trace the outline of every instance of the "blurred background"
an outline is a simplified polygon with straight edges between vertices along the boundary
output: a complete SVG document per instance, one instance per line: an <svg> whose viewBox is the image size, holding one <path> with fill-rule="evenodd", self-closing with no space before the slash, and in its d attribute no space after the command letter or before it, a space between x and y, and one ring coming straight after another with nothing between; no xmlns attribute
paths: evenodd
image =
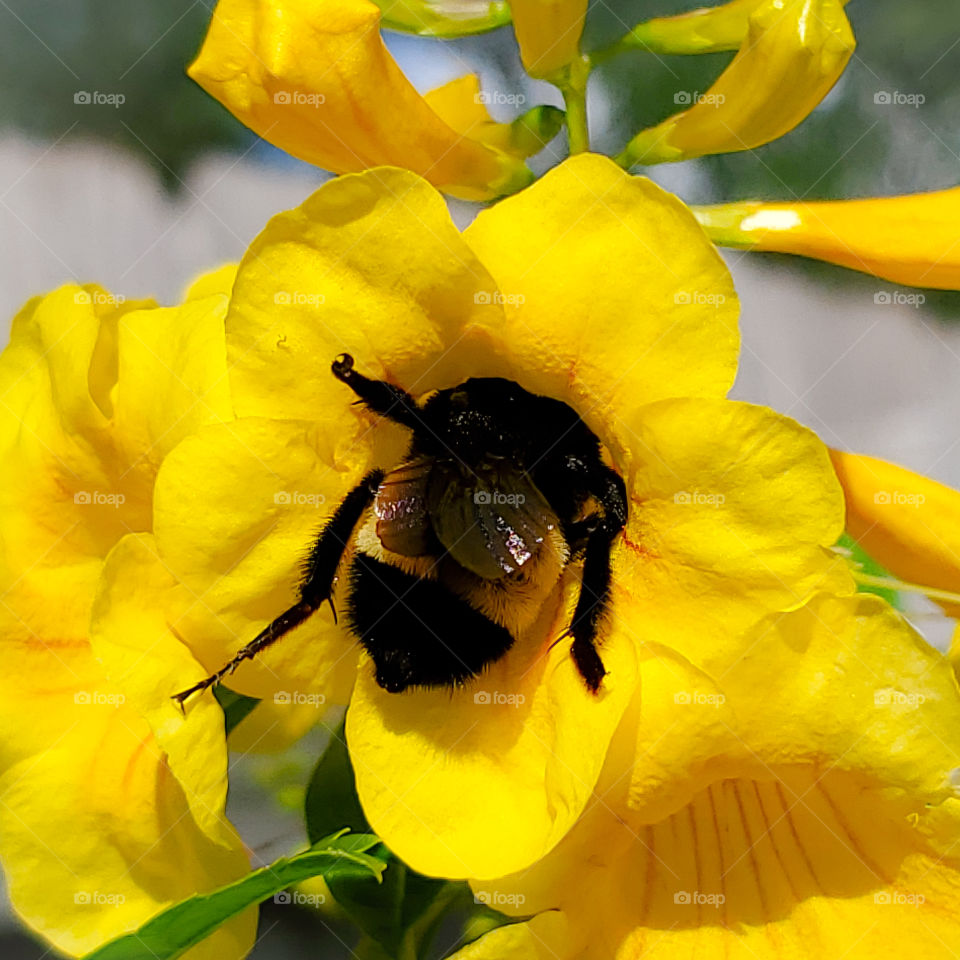
<svg viewBox="0 0 960 960"><path fill-rule="evenodd" d="M0 0L0 336L7 337L9 316L30 296L69 281L96 281L126 297L151 295L172 303L195 274L238 257L272 214L299 203L328 176L285 155L252 135L183 74L201 42L214 0ZM894 460L960 487L960 294L925 291L923 304L877 303L874 296L895 286L837 268L784 256L727 252L742 301L743 358L736 396L775 407L816 429L829 444ZM859 45L843 78L819 108L794 132L759 150L652 168L646 173L690 202L872 196L950 187L960 183L960 9L955 0L851 0L847 8ZM589 102L594 147L616 153L633 133L674 113L679 91L705 91L732 55L663 58L636 52L609 63L593 76ZM260 863L298 844L295 808L321 744L312 740L280 757L236 757L230 811ZM479 72L484 90L525 94L527 104L561 102L556 90L523 75L510 27L480 37L446 42L389 34L386 43L422 92L469 71ZM332 922L321 940L315 923L297 907L268 904L263 909L257 958L350 956L350 934ZM610 41L641 20L694 7L678 0L598 0L589 10L585 49ZM20 931L6 909L0 911L0 957L16 960L49 955ZM927 635L942 643L947 631L932 612L919 605L911 614ZM74 102L80 90L123 95L121 106ZM566 154L562 136L533 162L542 171ZM287 812L279 808L264 787L281 781ZM477 208L457 202L453 214L463 226ZM900 103L876 103L880 92L908 94ZM511 119L510 108L492 107L497 119Z"/></svg>

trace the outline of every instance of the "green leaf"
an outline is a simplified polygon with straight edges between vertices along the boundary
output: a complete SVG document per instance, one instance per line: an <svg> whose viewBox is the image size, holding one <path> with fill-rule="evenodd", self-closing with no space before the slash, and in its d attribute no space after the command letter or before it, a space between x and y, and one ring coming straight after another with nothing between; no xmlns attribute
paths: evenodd
<svg viewBox="0 0 960 960"><path fill-rule="evenodd" d="M251 713L260 702L260 700L237 693L221 685L216 685L213 693L223 710L225 719L225 736L228 736L237 725Z"/></svg>
<svg viewBox="0 0 960 960"><path fill-rule="evenodd" d="M372 832L364 814L356 792L354 775L345 740L344 727L342 723L337 729L332 730L328 746L315 768L307 788L305 803L306 828L308 840L312 843L323 837L346 828L358 833L368 833Z"/></svg>
<svg viewBox="0 0 960 960"><path fill-rule="evenodd" d="M376 836L341 833L322 840L300 854L278 860L269 866L252 872L242 879L211 893L191 897L169 908L148 921L135 932L121 936L87 955L86 960L173 960L214 932L225 921L293 884L320 875L328 882L339 877L364 877L379 880L387 864L368 853L378 842Z"/></svg>
<svg viewBox="0 0 960 960"><path fill-rule="evenodd" d="M509 4L503 0L374 0L382 13L381 25L385 28L425 36L452 38L487 32L509 23L511 19Z"/></svg>

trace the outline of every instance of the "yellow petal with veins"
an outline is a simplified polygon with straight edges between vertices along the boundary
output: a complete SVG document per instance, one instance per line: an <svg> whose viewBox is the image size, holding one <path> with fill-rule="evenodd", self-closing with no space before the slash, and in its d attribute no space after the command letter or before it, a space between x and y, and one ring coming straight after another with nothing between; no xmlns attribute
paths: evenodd
<svg viewBox="0 0 960 960"><path fill-rule="evenodd" d="M641 668L641 690L617 735L590 806L578 824L547 857L522 874L472 884L514 917L558 911L567 923L567 939L553 953L562 960L634 960L656 954L685 958L723 956L741 960L844 956L856 960L912 955L947 960L960 933L959 801L951 777L960 755L960 698L948 664L879 599L861 596L840 600L822 596L797 613L774 618L718 655L705 671L667 651L651 648Z"/></svg>

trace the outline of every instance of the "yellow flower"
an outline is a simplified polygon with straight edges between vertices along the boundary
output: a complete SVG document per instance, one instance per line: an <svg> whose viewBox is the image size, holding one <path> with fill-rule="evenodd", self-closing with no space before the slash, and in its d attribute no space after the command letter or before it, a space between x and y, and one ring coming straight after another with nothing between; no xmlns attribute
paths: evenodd
<svg viewBox="0 0 960 960"><path fill-rule="evenodd" d="M379 8L368 0L219 0L199 55L188 71L191 77L258 135L295 156L336 173L354 172L387 163L412 169L445 192L470 200L485 200L520 189L533 179L523 159L544 146L542 142L509 143L505 134L477 136L455 119L461 113L472 124L478 112L487 113L477 102L475 80L457 85L460 101L451 111L447 90L445 112L433 108L431 95L421 96L408 81L381 41ZM487 133L497 126L487 115Z"/></svg>
<svg viewBox="0 0 960 960"><path fill-rule="evenodd" d="M939 595L939 591L960 595L960 492L907 469L873 457L831 450L831 458L845 494L847 532L879 563L907 583L928 589L931 595L952 617L960 616L960 603Z"/></svg>
<svg viewBox="0 0 960 960"><path fill-rule="evenodd" d="M715 243L761 251L776 251L816 258L906 285L960 290L960 241L955 227L960 210L960 186L940 191L884 198L803 203L735 203L693 208L696 215Z"/></svg>
<svg viewBox="0 0 960 960"><path fill-rule="evenodd" d="M607 159L585 153L562 164L532 187L482 213L462 235L454 228L440 194L410 172L388 168L336 179L300 206L271 220L241 263L226 324L236 422L203 427L165 458L155 492L155 535L165 563L186 588L203 597L210 616L189 633L195 654L212 672L296 599L300 565L323 521L373 465L395 466L409 443L406 431L369 413L329 372L332 359L347 351L365 376L382 377L420 397L472 377L508 377L530 392L566 402L602 440L631 498L626 529L613 548L612 614L600 650L607 673L598 696L589 692L571 661L569 641L553 644L571 621L580 564L571 564L537 595L536 619L520 626L511 650L467 687L386 693L348 632L325 607L232 676L231 687L254 696L294 690L350 703L345 724L360 797L372 827L411 867L438 876L498 876L534 862L559 841L579 815L597 779L609 741L636 687L636 665L644 642L727 644L772 610L794 609L825 583L847 587L845 568L827 551L842 531L842 499L825 449L810 432L769 410L724 399L735 377L738 348L736 295L723 263L684 205L646 179L630 177ZM344 577L334 593L334 606L344 610Z"/></svg>
<svg viewBox="0 0 960 960"><path fill-rule="evenodd" d="M0 678L0 851L14 908L29 926L65 953L77 955L137 926L170 903L235 879L250 869L238 837L225 818L226 762L222 712L212 700L184 718L168 700L166 688L202 677L203 670L167 626L167 603L176 589L152 545L152 495L157 466L181 438L199 425L230 418L223 326L227 297L199 294L221 284L207 279L181 307L161 308L150 302L124 302L98 287L68 286L29 302L14 321L9 345L0 357L0 453L5 469L0 495L0 644L4 665ZM247 915L226 926L191 956L213 958L243 953L252 942L256 916ZM179 604L195 605L198 600L181 592Z"/></svg>
<svg viewBox="0 0 960 960"><path fill-rule="evenodd" d="M705 155L753 149L786 134L804 119L825 96L842 73L856 43L840 0L767 0L750 13L748 34L735 58L715 82L690 108L637 135L617 160L625 166L678 161Z"/></svg>
<svg viewBox="0 0 960 960"><path fill-rule="evenodd" d="M899 957L953 958L960 929L960 805L955 786L960 747L960 695L947 663L877 597L818 598L797 612L771 617L737 643L713 644L710 637L673 650L649 644L639 671L642 695L634 699L611 745L610 757L584 816L554 851L523 874L473 883L478 896L514 916L536 916L523 930L498 931L468 948L457 960L512 956L620 960L659 955L679 958L722 956L737 960L830 957L864 960Z"/></svg>
<svg viewBox="0 0 960 960"><path fill-rule="evenodd" d="M588 0L510 0L511 13L524 67L531 75L541 77L551 74L567 65L579 55L579 42L583 29Z"/></svg>

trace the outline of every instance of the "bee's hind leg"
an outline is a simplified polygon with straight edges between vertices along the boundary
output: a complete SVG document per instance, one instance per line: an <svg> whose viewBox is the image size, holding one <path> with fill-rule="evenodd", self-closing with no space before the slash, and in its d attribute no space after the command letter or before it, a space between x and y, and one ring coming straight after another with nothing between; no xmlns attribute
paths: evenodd
<svg viewBox="0 0 960 960"><path fill-rule="evenodd" d="M614 540L626 523L626 491L622 480L615 472L604 466L600 471L594 494L604 510L603 517L596 517L596 524L587 537L584 565L579 596L570 626L565 634L573 637L571 653L578 670L590 691L597 694L606 671L596 647L596 642L602 620L609 604L611 577L611 553Z"/></svg>

